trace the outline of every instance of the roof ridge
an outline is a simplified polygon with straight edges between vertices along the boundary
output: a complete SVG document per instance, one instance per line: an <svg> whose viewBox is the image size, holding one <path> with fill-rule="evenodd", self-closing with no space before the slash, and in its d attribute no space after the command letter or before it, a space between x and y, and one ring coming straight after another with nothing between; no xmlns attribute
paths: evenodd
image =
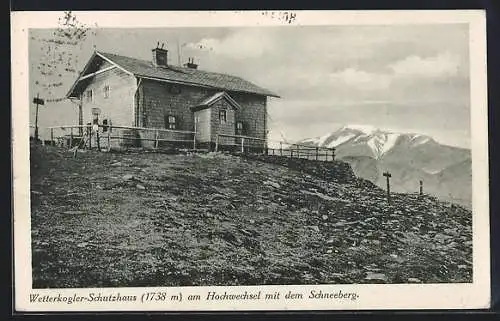
<svg viewBox="0 0 500 321"><path fill-rule="evenodd" d="M95 50L94 52L112 61L123 69L139 77L149 77L153 79L169 81L176 81L197 86L206 86L225 91L229 91L246 93L258 95L275 97L279 98L280 96L243 78L232 74L204 70L174 65L167 65L167 68L161 68L155 67L151 61L115 53L105 52L106 51Z"/></svg>

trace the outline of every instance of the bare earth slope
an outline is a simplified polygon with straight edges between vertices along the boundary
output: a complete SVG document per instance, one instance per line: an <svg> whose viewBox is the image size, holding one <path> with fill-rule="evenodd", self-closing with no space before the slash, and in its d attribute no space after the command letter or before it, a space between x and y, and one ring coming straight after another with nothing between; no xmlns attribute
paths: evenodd
<svg viewBox="0 0 500 321"><path fill-rule="evenodd" d="M33 287L58 287L290 284L345 283L472 282L471 227L471 211L425 196L394 194L392 206L386 203L384 191L364 180L341 183L320 178L281 166L235 156L207 154L192 155L87 153L79 153L75 160L70 153L50 147L35 146L32 150L32 215Z"/></svg>

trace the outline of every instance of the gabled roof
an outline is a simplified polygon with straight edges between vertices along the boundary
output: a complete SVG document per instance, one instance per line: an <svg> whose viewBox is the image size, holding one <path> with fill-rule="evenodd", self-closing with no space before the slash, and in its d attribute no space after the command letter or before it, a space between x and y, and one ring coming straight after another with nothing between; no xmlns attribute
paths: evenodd
<svg viewBox="0 0 500 321"><path fill-rule="evenodd" d="M225 74L205 71L202 70L176 66L160 67L156 67L149 61L124 56L108 53L96 51L91 59L92 60L98 57L112 63L124 71L136 76L161 81L171 81L189 85L219 89L225 91L230 91L250 93L264 96L279 97L278 95L266 89L260 87L250 82L239 77ZM77 86L74 84L67 96L71 97ZM91 65L91 61L87 65Z"/></svg>
<svg viewBox="0 0 500 321"><path fill-rule="evenodd" d="M219 92L203 100L202 102L195 106L191 107L191 111L195 111L207 108L209 107L218 101L222 99L226 99L231 106L236 109L240 109L241 108L239 104L226 92Z"/></svg>

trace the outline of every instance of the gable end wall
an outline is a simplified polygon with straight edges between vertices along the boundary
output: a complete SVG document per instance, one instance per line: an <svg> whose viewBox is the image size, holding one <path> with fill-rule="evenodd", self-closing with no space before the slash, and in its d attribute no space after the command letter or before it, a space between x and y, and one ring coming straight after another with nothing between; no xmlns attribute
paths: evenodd
<svg viewBox="0 0 500 321"><path fill-rule="evenodd" d="M99 117L99 124L104 119L111 119L113 125L134 126L134 97L136 89L136 81L135 77L128 74L117 68L110 70L95 76L85 90L93 90L93 102L88 102L84 95L82 104L83 108L83 114L84 124L92 122L92 108L96 107L101 109L101 114ZM110 88L110 93L109 98L104 98L104 88L107 84Z"/></svg>

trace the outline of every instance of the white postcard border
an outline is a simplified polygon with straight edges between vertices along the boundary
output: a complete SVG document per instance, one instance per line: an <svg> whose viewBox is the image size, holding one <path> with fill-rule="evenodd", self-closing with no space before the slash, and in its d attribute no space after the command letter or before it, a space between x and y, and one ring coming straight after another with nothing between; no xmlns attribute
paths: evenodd
<svg viewBox="0 0 500 321"><path fill-rule="evenodd" d="M435 11L295 11L295 20L289 24L281 20L262 15L261 11L234 12L75 12L81 22L90 25L98 24L100 28L113 27L138 27L253 26L341 25L426 24L468 23L470 27L471 91L471 129L473 185L473 284L379 285L316 285L213 287L122 288L88 289L32 289L30 238L29 141L28 132L29 125L28 46L28 28L55 28L60 12L13 12L11 21L12 75L12 123L14 215L15 308L19 311L188 311L239 310L338 310L381 309L454 309L487 308L490 303L489 195L486 60L485 12L481 10L445 10ZM30 294L70 297L86 296L90 293L139 297L136 302L69 302L40 302L30 303ZM219 293L266 293L281 292L283 299L277 300L205 300L210 290ZM358 297L355 301L350 298L322 299L308 299L311 290L333 293L357 293ZM143 301L146 292L166 292L167 301ZM303 300L283 298L289 292L305 294ZM201 296L201 300L196 302L186 300L189 294ZM171 300L171 296L184 295L184 301Z"/></svg>

